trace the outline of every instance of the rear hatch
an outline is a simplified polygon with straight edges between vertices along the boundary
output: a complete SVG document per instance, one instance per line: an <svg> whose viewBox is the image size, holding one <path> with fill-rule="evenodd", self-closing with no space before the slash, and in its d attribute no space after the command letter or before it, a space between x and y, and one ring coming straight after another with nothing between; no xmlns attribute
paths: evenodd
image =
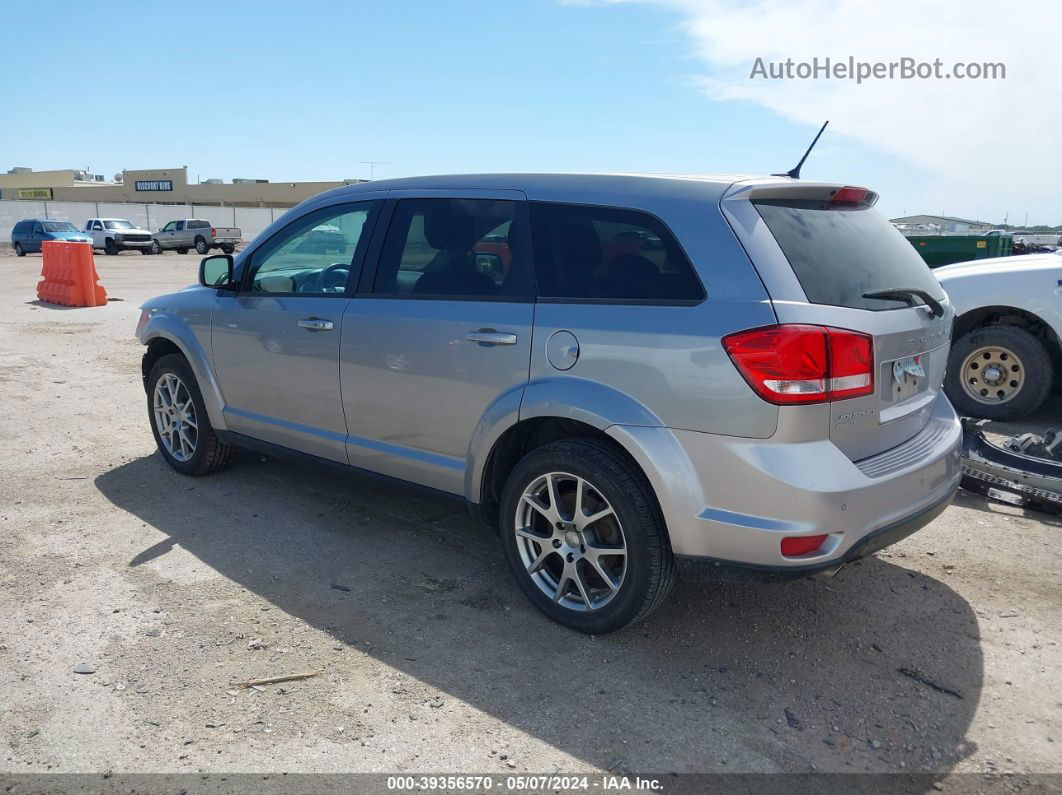
<svg viewBox="0 0 1062 795"><path fill-rule="evenodd" d="M864 459L901 444L919 434L929 421L931 406L942 389L953 313L942 287L913 248L873 206L878 196L861 188L777 180L735 184L723 199L722 209L747 250L771 297L779 324L805 324L857 332L872 339L873 363L864 369L874 377L860 396L829 400L829 438L852 460Z"/></svg>

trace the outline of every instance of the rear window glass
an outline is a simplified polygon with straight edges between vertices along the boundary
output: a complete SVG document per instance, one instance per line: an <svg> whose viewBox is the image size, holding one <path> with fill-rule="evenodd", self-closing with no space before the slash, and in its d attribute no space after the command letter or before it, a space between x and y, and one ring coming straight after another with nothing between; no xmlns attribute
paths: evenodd
<svg viewBox="0 0 1062 795"><path fill-rule="evenodd" d="M865 293L900 288L916 288L942 300L944 291L925 263L906 239L878 211L865 207L849 208L829 207L821 201L801 200L758 200L753 202L788 260L809 301L813 303L880 311L907 307L903 301L863 298Z"/></svg>
<svg viewBox="0 0 1062 795"><path fill-rule="evenodd" d="M595 206L534 202L530 204L532 239L539 294L542 298L643 301L701 301L705 296L704 290L689 261L669 230L657 219L643 212Z"/></svg>

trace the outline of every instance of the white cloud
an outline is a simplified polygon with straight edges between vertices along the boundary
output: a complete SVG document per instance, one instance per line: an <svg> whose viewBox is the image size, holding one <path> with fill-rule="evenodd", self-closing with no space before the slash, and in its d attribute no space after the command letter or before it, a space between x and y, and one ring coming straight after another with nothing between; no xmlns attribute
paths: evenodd
<svg viewBox="0 0 1062 795"><path fill-rule="evenodd" d="M961 206L996 220L1010 207L1012 220L1028 208L1031 222L1062 223L1062 146L1059 141L1059 120L1062 115L1062 44L1062 2L1042 0L1002 3L980 0L932 2L909 0L875 4L842 0L750 0L640 0L670 7L680 14L682 27L692 39L695 54L708 67L697 83L712 100L749 100L790 120L815 126L830 118L830 129L902 158L926 173L933 187L925 197L911 197L908 207L923 199L926 207ZM945 70L956 62L1002 62L1006 68L1006 80L871 80L860 85L848 80L749 80L754 59L807 61L826 58L888 63L906 56L921 61L943 60Z"/></svg>

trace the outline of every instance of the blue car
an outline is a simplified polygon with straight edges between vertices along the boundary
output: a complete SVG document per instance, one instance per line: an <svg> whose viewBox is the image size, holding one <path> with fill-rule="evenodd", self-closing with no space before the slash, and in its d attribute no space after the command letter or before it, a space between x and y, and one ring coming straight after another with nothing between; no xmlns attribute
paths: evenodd
<svg viewBox="0 0 1062 795"><path fill-rule="evenodd" d="M15 253L19 256L24 256L28 253L41 252L41 243L47 241L84 242L92 243L92 238L69 222L45 219L27 219L17 222L12 231L12 242Z"/></svg>

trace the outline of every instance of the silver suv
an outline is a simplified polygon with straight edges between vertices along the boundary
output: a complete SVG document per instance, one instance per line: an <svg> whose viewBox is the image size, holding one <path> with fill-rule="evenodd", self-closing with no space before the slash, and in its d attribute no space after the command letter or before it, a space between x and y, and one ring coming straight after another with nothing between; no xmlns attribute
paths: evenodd
<svg viewBox="0 0 1062 795"><path fill-rule="evenodd" d="M960 426L942 388L953 312L943 291L911 246L872 208L877 196L866 189L785 179L542 174L429 177L351 185L319 195L282 216L235 259L222 254L202 260L199 286L146 302L138 329L151 427L163 457L179 473L202 476L228 463L236 447L313 456L458 496L497 531L518 584L540 610L563 624L590 634L611 631L643 618L663 600L678 573L719 577L787 578L831 572L917 530L945 510L959 483Z"/></svg>

